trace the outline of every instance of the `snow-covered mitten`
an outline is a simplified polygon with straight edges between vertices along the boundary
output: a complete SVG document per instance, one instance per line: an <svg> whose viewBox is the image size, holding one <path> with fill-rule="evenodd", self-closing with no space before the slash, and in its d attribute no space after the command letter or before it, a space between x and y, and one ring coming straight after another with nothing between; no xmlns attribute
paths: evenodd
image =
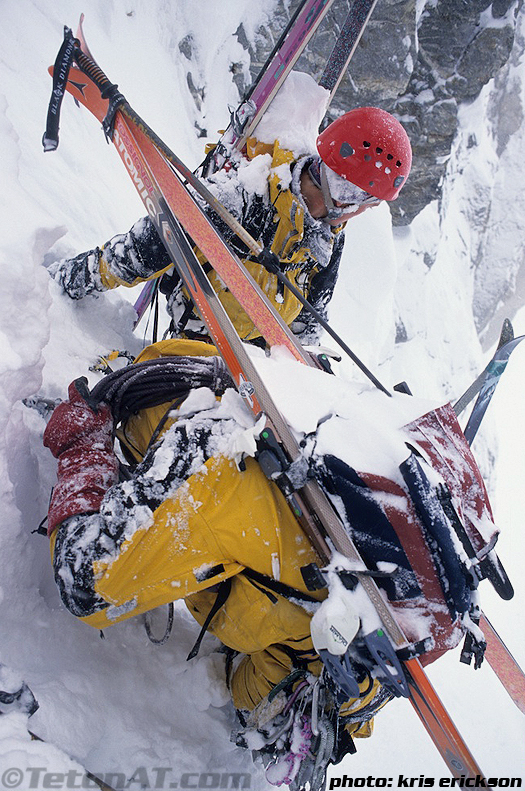
<svg viewBox="0 0 525 791"><path fill-rule="evenodd" d="M101 292L107 290L107 286L104 286L100 273L102 252L98 247L92 250L82 253L71 259L61 259L48 264L44 263L50 276L56 281L70 298L78 300L93 292Z"/></svg>
<svg viewBox="0 0 525 791"><path fill-rule="evenodd" d="M71 383L69 387L69 399L56 407L44 433L44 443L58 460L58 482L54 488L48 513L48 536L66 519L76 515L98 512L104 493L118 480L118 461L113 450L113 421L110 409L107 405L90 406L86 398L90 399L84 377Z"/></svg>

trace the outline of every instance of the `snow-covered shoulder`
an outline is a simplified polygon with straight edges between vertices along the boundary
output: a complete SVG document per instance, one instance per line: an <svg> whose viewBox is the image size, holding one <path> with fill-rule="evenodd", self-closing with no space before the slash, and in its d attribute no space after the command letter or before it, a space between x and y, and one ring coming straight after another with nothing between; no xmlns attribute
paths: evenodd
<svg viewBox="0 0 525 791"><path fill-rule="evenodd" d="M261 142L272 143L277 139L281 146L290 150L296 154L315 153L315 142L321 122L325 114L329 95L327 90L319 86L311 76L302 72L292 71L257 126L257 137Z"/></svg>

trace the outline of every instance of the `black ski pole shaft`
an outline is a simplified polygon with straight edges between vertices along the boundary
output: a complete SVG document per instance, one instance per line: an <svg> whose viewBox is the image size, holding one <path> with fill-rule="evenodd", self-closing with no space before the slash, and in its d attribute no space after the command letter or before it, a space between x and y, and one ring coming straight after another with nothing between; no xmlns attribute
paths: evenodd
<svg viewBox="0 0 525 791"><path fill-rule="evenodd" d="M319 312L313 306L289 280L285 276L282 272L276 271L275 273L278 279L301 303L331 337L370 380L376 387L390 397L391 394L376 377L355 354L338 334L332 328Z"/></svg>
<svg viewBox="0 0 525 791"><path fill-rule="evenodd" d="M326 64L325 69L319 81L319 85L330 91L330 103L339 85L345 74L347 68L375 7L377 0L354 0L340 33L338 39Z"/></svg>
<svg viewBox="0 0 525 791"><path fill-rule="evenodd" d="M462 412L480 391L492 361L492 359L489 363L462 395L453 406L454 411L457 416ZM503 323L496 351L503 347L507 343L514 339L514 332L510 320L506 318Z"/></svg>

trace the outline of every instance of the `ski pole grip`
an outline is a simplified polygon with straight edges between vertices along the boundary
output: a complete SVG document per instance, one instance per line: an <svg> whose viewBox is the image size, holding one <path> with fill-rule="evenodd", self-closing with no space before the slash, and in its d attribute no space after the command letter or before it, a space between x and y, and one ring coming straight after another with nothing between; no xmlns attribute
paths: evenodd
<svg viewBox="0 0 525 791"><path fill-rule="evenodd" d="M93 61L81 50L78 47L75 51L75 60L78 66L95 84L99 89L103 95L107 91L115 86L111 83L109 79L96 63Z"/></svg>
<svg viewBox="0 0 525 791"><path fill-rule="evenodd" d="M260 253L257 258L257 262L263 266L266 270L273 274L280 273L279 260L276 254L272 252L269 248L265 247Z"/></svg>
<svg viewBox="0 0 525 791"><path fill-rule="evenodd" d="M81 50L77 49L75 52L75 60L78 66L93 82L100 90L102 98L109 99L109 104L107 113L102 124L105 135L109 143L113 138L113 132L116 112L120 106L126 103L126 99L118 90L118 85L112 83L98 65Z"/></svg>

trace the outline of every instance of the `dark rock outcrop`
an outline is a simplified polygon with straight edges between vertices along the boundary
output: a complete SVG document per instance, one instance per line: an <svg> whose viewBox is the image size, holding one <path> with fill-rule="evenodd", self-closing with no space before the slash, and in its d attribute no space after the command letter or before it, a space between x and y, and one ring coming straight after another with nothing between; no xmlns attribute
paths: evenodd
<svg viewBox="0 0 525 791"><path fill-rule="evenodd" d="M517 15L524 0L428 0L424 4L415 0L379 0L330 110L331 118L354 106L377 105L397 115L408 131L414 150L414 164L410 178L400 197L392 206L393 221L397 225L407 225L431 201L440 197L440 187L457 128L458 106L476 98L485 84L499 72L509 58L514 39ZM337 0L296 67L318 78L351 4L351 0ZM257 49L250 52L253 74L257 73L297 4L293 2L287 13L280 3L270 27L260 31ZM241 28L238 32L240 40L246 40Z"/></svg>

